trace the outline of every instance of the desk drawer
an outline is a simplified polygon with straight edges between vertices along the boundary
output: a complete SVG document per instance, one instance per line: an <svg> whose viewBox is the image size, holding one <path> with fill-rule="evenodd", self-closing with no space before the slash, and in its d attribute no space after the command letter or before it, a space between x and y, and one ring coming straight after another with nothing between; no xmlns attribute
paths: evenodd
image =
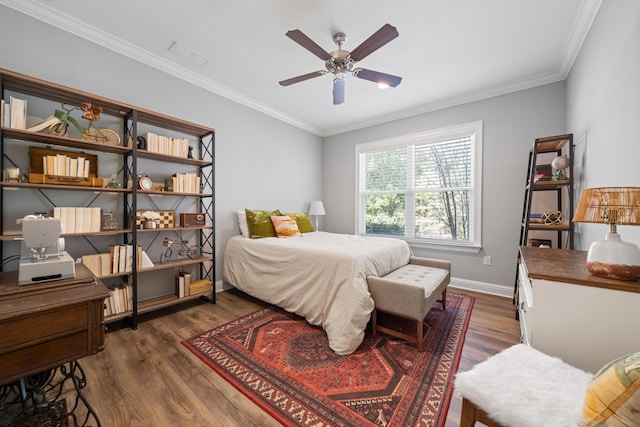
<svg viewBox="0 0 640 427"><path fill-rule="evenodd" d="M24 377L38 373L58 366L71 360L76 360L86 355L87 351L88 331L85 330L75 334L65 336L55 340L47 341L6 353L0 355L0 385L7 384Z"/></svg>
<svg viewBox="0 0 640 427"><path fill-rule="evenodd" d="M35 374L58 366L69 361L78 359L102 350L104 346L104 327L102 299L94 301L35 313L0 322L0 328L3 332L0 336L0 385L6 384L26 376Z"/></svg>
<svg viewBox="0 0 640 427"><path fill-rule="evenodd" d="M79 330L87 330L89 317L87 304L82 304L56 309L42 311L38 313L13 319L9 322L5 323L0 323L0 328L3 332L0 336L0 355L9 350L13 350L36 344L45 340L50 340L56 337L64 336L78 331Z"/></svg>

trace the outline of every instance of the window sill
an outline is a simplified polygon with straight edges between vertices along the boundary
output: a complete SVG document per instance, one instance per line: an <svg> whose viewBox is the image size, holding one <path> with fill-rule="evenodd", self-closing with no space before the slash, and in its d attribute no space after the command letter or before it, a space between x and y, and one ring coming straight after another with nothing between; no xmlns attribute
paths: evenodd
<svg viewBox="0 0 640 427"><path fill-rule="evenodd" d="M444 251L454 252L471 253L479 253L483 247L470 244L447 243L443 242L425 241L414 239L405 239L411 248Z"/></svg>

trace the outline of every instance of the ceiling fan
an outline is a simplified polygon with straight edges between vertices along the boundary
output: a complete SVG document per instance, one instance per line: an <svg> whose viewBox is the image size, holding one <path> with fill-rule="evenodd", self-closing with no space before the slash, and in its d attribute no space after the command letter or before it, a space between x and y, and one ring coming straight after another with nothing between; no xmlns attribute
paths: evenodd
<svg viewBox="0 0 640 427"><path fill-rule="evenodd" d="M344 103L344 95L345 83L344 78L346 73L352 73L355 77L375 82L380 86L388 86L395 87L400 84L402 78L397 76L362 68L353 68L355 63L363 59L392 40L396 38L399 34L396 28L389 24L387 23L351 52L341 49L347 38L342 32L334 34L333 39L339 48L329 53L298 29L288 31L285 35L321 59L325 61L326 70L316 71L278 82L283 86L287 86L321 76L327 73L331 73L335 76L333 84L333 105Z"/></svg>

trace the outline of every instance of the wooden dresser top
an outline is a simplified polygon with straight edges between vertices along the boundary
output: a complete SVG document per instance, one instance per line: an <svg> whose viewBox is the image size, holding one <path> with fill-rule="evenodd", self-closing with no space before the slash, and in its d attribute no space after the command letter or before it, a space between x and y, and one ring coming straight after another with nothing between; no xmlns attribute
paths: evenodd
<svg viewBox="0 0 640 427"><path fill-rule="evenodd" d="M519 246L520 253L526 265L529 277L535 279L541 279L617 290L640 293L640 281L623 281L594 276L586 270L587 251L582 251L524 246Z"/></svg>

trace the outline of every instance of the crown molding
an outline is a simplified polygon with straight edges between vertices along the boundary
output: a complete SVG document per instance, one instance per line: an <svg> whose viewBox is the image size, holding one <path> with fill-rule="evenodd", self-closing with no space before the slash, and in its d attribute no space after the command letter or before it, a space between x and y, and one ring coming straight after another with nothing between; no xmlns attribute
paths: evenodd
<svg viewBox="0 0 640 427"><path fill-rule="evenodd" d="M185 68L154 54L139 48L126 41L87 25L76 19L63 14L42 2L31 0L0 0L1 4L125 56L250 108L321 137L327 137L414 116L527 89L563 80L568 76L600 7L603 0L584 0L574 23L557 69L557 71L471 93L422 105L418 107L376 117L340 128L319 129L308 123L291 116Z"/></svg>
<svg viewBox="0 0 640 427"><path fill-rule="evenodd" d="M484 100L560 81L565 79L558 71L549 73L517 81L499 85L491 88L465 94L457 97L453 97L436 101L431 103L424 104L414 108L404 110L352 124L346 127L332 129L321 136L326 137L336 135L398 120L416 116L461 105Z"/></svg>
<svg viewBox="0 0 640 427"><path fill-rule="evenodd" d="M321 131L310 124L299 120L212 80L204 77L190 70L140 48L122 39L118 38L99 29L88 26L81 21L69 16L65 15L43 3L32 0L0 0L0 4L4 5L48 24L94 43L173 76L250 108L268 115L291 125L320 136Z"/></svg>
<svg viewBox="0 0 640 427"><path fill-rule="evenodd" d="M584 0L571 30L569 38L563 50L562 56L556 71L486 89L456 97L440 100L410 109L404 110L352 124L345 127L332 129L323 133L321 137L327 137L423 114L512 93L564 80L567 78L601 6L603 0Z"/></svg>
<svg viewBox="0 0 640 427"><path fill-rule="evenodd" d="M563 52L558 70L564 79L568 76L579 53L593 23L602 4L602 0L584 0L572 28L569 39L568 39Z"/></svg>

